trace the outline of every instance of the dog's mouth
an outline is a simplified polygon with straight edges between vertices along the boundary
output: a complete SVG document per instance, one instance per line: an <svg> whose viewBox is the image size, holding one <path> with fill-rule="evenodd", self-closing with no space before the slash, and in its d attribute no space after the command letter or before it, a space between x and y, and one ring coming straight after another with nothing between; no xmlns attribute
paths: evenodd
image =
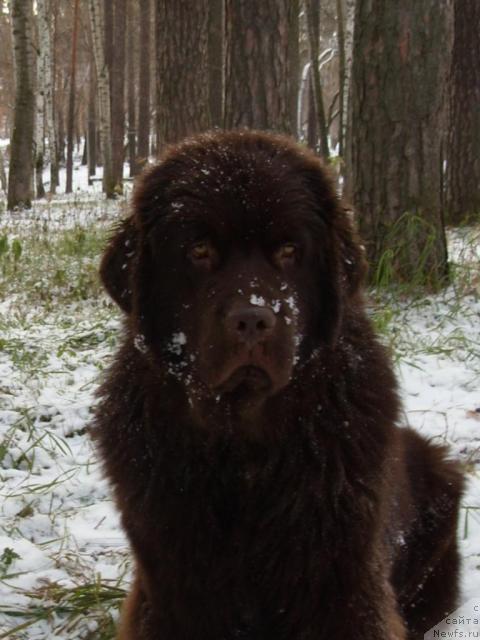
<svg viewBox="0 0 480 640"><path fill-rule="evenodd" d="M268 392L272 386L272 380L269 374L263 368L253 365L245 365L237 368L217 389L220 393L247 392L260 393Z"/></svg>

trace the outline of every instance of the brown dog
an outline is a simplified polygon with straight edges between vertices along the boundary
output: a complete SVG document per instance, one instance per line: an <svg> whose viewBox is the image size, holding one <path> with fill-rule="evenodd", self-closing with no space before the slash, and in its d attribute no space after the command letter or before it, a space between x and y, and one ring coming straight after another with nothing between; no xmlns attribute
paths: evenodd
<svg viewBox="0 0 480 640"><path fill-rule="evenodd" d="M366 316L361 288L365 268L361 249L324 168L312 153L281 137L251 132L205 134L170 149L162 162L145 173L136 187L132 215L122 223L106 250L100 271L106 288L125 313L124 339L101 389L94 432L136 560L136 581L124 607L120 637L125 640L398 640L417 638L456 606L458 569L456 524L463 479L443 448L431 445L410 429L397 427L399 404L392 367Z"/></svg>

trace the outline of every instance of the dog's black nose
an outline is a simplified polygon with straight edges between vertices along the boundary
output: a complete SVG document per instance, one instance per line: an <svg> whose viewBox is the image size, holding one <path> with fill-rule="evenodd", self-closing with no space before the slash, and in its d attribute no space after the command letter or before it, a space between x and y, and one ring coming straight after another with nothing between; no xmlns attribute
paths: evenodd
<svg viewBox="0 0 480 640"><path fill-rule="evenodd" d="M276 319L275 315L271 309L267 307L251 306L247 306L239 308L234 308L228 313L225 319L227 331L237 340L249 346L253 346L266 339L272 333L276 323Z"/></svg>

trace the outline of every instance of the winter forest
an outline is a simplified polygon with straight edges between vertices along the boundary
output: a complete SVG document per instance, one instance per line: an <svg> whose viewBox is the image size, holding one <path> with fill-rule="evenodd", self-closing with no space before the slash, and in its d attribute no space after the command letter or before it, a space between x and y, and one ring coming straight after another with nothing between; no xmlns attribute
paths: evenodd
<svg viewBox="0 0 480 640"><path fill-rule="evenodd" d="M105 640L113 637L119 609L131 579L131 558L113 501L88 433L98 382L117 344L121 315L104 293L98 277L99 258L115 223L127 214L136 177L171 145L192 134L213 129L249 128L285 133L315 152L327 166L362 238L368 260L369 315L395 361L406 422L435 441L448 444L468 475L458 534L462 556L462 603L480 594L480 2L476 0L5 0L0 1L0 639L27 640L51 638Z"/></svg>

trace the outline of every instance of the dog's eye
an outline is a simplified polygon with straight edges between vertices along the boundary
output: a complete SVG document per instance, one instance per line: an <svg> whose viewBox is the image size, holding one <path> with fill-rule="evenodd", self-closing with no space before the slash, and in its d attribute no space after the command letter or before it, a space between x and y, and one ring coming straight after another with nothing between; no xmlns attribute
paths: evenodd
<svg viewBox="0 0 480 640"><path fill-rule="evenodd" d="M189 252L189 256L194 265L203 266L201 267L211 268L214 264L216 262L217 254L215 250L209 242L204 241L195 244L191 247Z"/></svg>
<svg viewBox="0 0 480 640"><path fill-rule="evenodd" d="M274 257L275 262L280 266L287 266L294 263L298 257L298 248L296 244L290 243L285 243L278 248L275 252Z"/></svg>

